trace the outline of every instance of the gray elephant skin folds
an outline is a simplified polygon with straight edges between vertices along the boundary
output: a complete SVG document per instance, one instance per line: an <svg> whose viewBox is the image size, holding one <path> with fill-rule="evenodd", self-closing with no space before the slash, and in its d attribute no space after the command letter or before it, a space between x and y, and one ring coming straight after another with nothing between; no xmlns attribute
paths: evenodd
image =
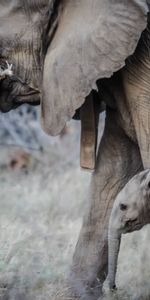
<svg viewBox="0 0 150 300"><path fill-rule="evenodd" d="M77 116L81 121L82 127L81 148L81 160L84 167L89 168L93 170L87 201L89 205L84 217L81 229L74 253L71 267L70 280L73 292L82 300L97 300L102 292L102 286L108 273L107 280L111 289L115 287L115 278L121 234L138 229L149 222L148 218L149 206L148 202L149 196L150 140L150 30L149 1L142 0L23 0L0 0L0 111L5 113L23 104L40 105L41 125L46 133L53 136L60 134L68 121ZM102 109L105 111L105 125L101 140L97 140L98 124ZM124 194L129 195L126 199Z"/></svg>

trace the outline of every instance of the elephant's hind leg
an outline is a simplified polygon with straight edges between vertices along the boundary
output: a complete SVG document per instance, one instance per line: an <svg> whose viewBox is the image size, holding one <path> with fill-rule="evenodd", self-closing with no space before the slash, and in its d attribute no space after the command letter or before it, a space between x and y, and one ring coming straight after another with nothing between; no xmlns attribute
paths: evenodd
<svg viewBox="0 0 150 300"><path fill-rule="evenodd" d="M106 124L102 140L100 144L96 166L96 170L92 176L90 191L90 201L91 201L88 213L85 217L74 255L71 276L74 289L82 298L80 299L97 299L100 292L100 281L102 284L107 272L107 239L108 221L113 203L116 196L122 187L126 184L129 179L142 169L141 157L140 156L138 146L129 139L119 125L117 120L119 119L116 111L108 110L106 117Z"/></svg>

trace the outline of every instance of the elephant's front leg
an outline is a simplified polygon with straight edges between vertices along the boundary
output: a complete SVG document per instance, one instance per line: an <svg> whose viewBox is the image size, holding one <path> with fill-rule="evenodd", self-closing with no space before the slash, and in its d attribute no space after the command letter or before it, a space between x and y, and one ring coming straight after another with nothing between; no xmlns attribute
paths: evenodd
<svg viewBox="0 0 150 300"><path fill-rule="evenodd" d="M100 144L96 166L96 169L92 177L90 192L90 204L89 211L85 217L73 259L72 276L74 288L82 298L80 299L96 299L99 295L102 281L105 279L107 271L107 257L108 253L107 248L107 240L108 222L115 197L131 177L142 169L141 158L139 153L138 146L131 141L120 127L118 124L118 117L117 112L108 109L106 117L106 123L103 137Z"/></svg>

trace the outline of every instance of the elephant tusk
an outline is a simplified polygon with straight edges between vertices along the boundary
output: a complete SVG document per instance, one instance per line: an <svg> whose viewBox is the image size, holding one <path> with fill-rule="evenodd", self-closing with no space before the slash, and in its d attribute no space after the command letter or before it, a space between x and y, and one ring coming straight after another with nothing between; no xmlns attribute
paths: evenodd
<svg viewBox="0 0 150 300"><path fill-rule="evenodd" d="M13 73L12 69L13 65L8 63L8 61L6 61L7 68L5 69L3 69L0 65L0 80L4 79L6 76L12 76L13 74Z"/></svg>

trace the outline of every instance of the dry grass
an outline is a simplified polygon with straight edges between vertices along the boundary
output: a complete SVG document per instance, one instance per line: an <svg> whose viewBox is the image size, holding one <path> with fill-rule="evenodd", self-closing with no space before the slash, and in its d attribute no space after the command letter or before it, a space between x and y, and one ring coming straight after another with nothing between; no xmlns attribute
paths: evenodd
<svg viewBox="0 0 150 300"><path fill-rule="evenodd" d="M34 299L54 299L58 287L65 279L81 223L82 210L81 200L84 196L84 188L79 187L82 180L84 186L87 186L87 182L86 175L82 176L78 168L75 165L71 170L69 169L57 174L50 174L39 171L29 172L29 174L16 174L9 172L9 175L4 172L0 177L0 185L1 195L0 204L1 208L0 213L0 274L0 281L2 286L8 286L4 293L8 290L17 294L23 293L28 294L27 299ZM80 206L81 211L77 210ZM22 295L20 299L24 299ZM79 177L81 181L78 182Z"/></svg>
<svg viewBox="0 0 150 300"><path fill-rule="evenodd" d="M49 147L48 152L31 155L26 170L12 170L9 166L9 161L18 155L18 150L3 147L0 151L0 223L0 299L21 300L35 300L62 299L63 295L67 294L67 288L65 288L65 282L68 273L73 251L80 228L86 201L86 191L90 177L88 173L81 172L79 167L78 156L78 145L75 137L73 145L68 145L68 140L64 137L61 145L57 140ZM72 140L72 131L69 136ZM68 155L64 156L65 151Z"/></svg>
<svg viewBox="0 0 150 300"><path fill-rule="evenodd" d="M62 143L63 147L58 143L50 146L47 153L31 156L26 170L21 170L13 171L7 167L10 158L15 151L11 149L1 149L0 164L1 168L0 179L0 300L72 300L68 295L68 288L66 287L66 280L73 252L79 232L83 215L86 205L86 195L90 178L90 174L80 171L78 159L78 150L76 150L79 141L71 137L72 141L72 145L68 147L66 141ZM117 294L104 296L103 299L129 299L136 300L149 299L150 291L149 279L150 277L150 231L148 227L141 231L124 237L121 247L117 280L119 289ZM67 156L63 155L67 152Z"/></svg>

